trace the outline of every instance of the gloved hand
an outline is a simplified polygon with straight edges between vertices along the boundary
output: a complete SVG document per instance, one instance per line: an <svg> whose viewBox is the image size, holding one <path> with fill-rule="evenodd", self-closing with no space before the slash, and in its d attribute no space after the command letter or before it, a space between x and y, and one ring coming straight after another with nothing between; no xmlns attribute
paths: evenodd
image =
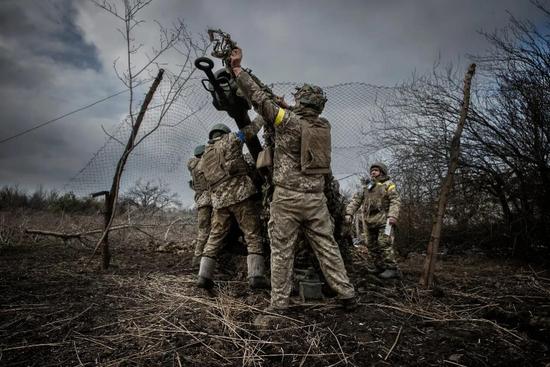
<svg viewBox="0 0 550 367"><path fill-rule="evenodd" d="M388 223L393 226L397 224L397 219L394 217L388 217Z"/></svg>

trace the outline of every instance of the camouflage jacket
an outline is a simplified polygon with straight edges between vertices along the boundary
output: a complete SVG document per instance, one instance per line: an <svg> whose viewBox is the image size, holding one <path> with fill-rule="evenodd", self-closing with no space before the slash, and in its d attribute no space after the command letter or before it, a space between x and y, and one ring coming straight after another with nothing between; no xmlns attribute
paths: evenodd
<svg viewBox="0 0 550 367"><path fill-rule="evenodd" d="M281 108L258 86L246 71L242 71L236 79L239 87L245 96L251 103L257 113L262 117L266 124L273 124L275 128L275 145L273 161L273 181L274 185L301 192L324 192L324 176L320 174L305 174L301 172L301 151L302 119L316 116L308 116L306 112L300 113ZM254 126L253 130L259 129L262 121L255 121L259 126ZM246 136L250 133L245 131Z"/></svg>
<svg viewBox="0 0 550 367"><path fill-rule="evenodd" d="M395 185L388 177L382 177L373 181L373 187L369 190L367 185L363 186L362 190L355 194L346 208L346 215L353 215L362 206L363 213L365 222L367 226L381 226L386 224L387 217L391 216L397 219L399 214L400 204L400 198Z"/></svg>
<svg viewBox="0 0 550 367"><path fill-rule="evenodd" d="M204 207L213 205L211 203L210 193L207 188L207 183L203 173L198 167L201 158L193 157L189 161L187 166L192 178L192 187L195 192L194 200L197 207L198 208Z"/></svg>
<svg viewBox="0 0 550 367"><path fill-rule="evenodd" d="M256 193L256 189L251 178L247 175L238 175L230 178L209 189L211 195L212 207L215 209L223 208L243 201ZM235 160L234 154L240 154L242 160L242 152L243 140L239 138L237 134L233 133L228 133L212 141L207 145L206 150L211 149L214 144L217 148L221 148L224 153L226 162L231 162ZM202 164L199 164L199 168L202 169ZM203 173L208 177L208 172Z"/></svg>

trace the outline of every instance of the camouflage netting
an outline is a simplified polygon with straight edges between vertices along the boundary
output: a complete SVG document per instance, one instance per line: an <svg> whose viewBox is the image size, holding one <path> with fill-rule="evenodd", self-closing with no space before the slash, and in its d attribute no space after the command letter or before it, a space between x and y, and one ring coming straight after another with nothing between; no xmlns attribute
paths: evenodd
<svg viewBox="0 0 550 367"><path fill-rule="evenodd" d="M236 130L236 123L224 112L217 111L212 105L210 94L199 85L194 85L189 88L185 95L178 99L164 118L161 127L148 137L135 149L127 163L121 184L122 193L139 180L164 183L173 191L179 193L184 205L188 206L192 205L192 193L187 184L190 177L185 164L193 153L195 146L206 143L209 128L217 123L224 123ZM328 99L323 115L332 123L332 164L334 175L339 178L363 171L368 164L363 148L369 137L368 131L370 123L380 111L380 107L392 99L394 89L355 82L323 87ZM65 185L65 190L83 196L95 192L109 189L117 162L123 151L131 129L128 122L124 121L118 127L113 135L82 169ZM148 133L159 118L160 110L159 105L163 94L167 92L169 85L167 81L162 81L143 121L140 134ZM276 83L271 86L276 94L285 95L288 101L298 83ZM251 110L249 114L252 120L256 114Z"/></svg>

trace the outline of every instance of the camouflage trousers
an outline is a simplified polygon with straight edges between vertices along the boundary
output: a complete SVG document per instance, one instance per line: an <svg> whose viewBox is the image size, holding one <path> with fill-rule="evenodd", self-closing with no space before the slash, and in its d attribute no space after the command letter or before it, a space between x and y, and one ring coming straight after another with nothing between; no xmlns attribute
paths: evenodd
<svg viewBox="0 0 550 367"><path fill-rule="evenodd" d="M202 255L206 257L215 258L220 250L223 246L223 241L229 231L231 224L231 216L234 216L244 236L244 239L247 245L248 254L263 254L261 231L258 212L256 206L252 200L249 198L241 202L226 207L213 210L210 234Z"/></svg>
<svg viewBox="0 0 550 367"><path fill-rule="evenodd" d="M354 297L354 289L349 280L339 248L333 237L333 228L324 193L304 193L290 190L277 186L274 191L270 209L270 219L268 225L269 234L271 242L271 305L275 308L287 308L292 287L292 278L296 245L301 230L318 260L322 271L329 286L343 299Z"/></svg>
<svg viewBox="0 0 550 367"><path fill-rule="evenodd" d="M391 237L384 233L385 225L380 226L367 226L365 235L369 254L369 257L376 268L383 269L397 269L398 265L396 260L396 256Z"/></svg>
<svg viewBox="0 0 550 367"><path fill-rule="evenodd" d="M194 242L194 257L200 257L207 242L211 227L212 206L204 206L197 209L197 237Z"/></svg>

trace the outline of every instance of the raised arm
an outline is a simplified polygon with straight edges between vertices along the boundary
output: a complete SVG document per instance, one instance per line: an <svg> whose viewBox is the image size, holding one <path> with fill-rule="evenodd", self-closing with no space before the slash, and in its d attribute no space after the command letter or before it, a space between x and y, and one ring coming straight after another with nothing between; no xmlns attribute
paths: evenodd
<svg viewBox="0 0 550 367"><path fill-rule="evenodd" d="M251 103L254 109L263 119L268 124L274 124L277 126L281 125L285 120L287 114L286 110L275 103L270 95L267 94L254 80L246 71L241 68L242 52L241 48L235 48L232 52L230 59L232 70L236 78L237 83L244 95Z"/></svg>

